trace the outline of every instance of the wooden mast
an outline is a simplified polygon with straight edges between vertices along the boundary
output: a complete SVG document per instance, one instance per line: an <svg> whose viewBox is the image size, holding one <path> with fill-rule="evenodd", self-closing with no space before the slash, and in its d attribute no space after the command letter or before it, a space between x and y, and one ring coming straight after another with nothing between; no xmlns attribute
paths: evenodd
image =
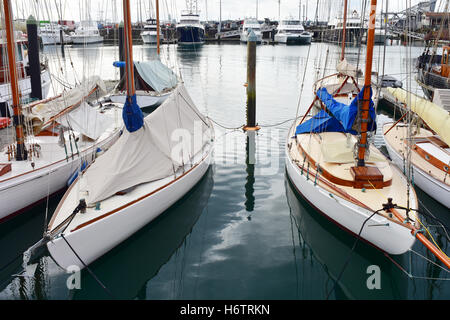
<svg viewBox="0 0 450 320"><path fill-rule="evenodd" d="M126 65L126 79L127 97L131 103L131 97L135 94L134 73L134 67L132 47L132 34L130 10L130 5L129 0L123 0L124 20L124 34L125 50L124 50Z"/></svg>
<svg viewBox="0 0 450 320"><path fill-rule="evenodd" d="M363 98L362 107L360 110L361 114L361 126L360 135L361 135L358 148L358 159L357 166L362 167L366 165L364 160L368 141L367 137L368 123L370 103L371 83L371 78L373 55L374 39L375 27L375 23L377 0L371 0L370 14L369 23L368 35L367 40L367 53L366 60L365 77Z"/></svg>
<svg viewBox="0 0 450 320"><path fill-rule="evenodd" d="M346 34L346 30L347 16L348 4L348 0L344 0L344 7L343 26L343 31L342 42L341 61L344 60L345 56L345 52Z"/></svg>
<svg viewBox="0 0 450 320"><path fill-rule="evenodd" d="M9 68L12 99L13 103L14 123L16 134L16 146L17 150L16 155L16 161L27 160L27 151L25 146L23 124L24 120L20 103L20 96L18 82L17 66L16 61L15 40L13 26L12 22L13 20L12 8L10 0L3 0L3 4L5 15L5 26L7 38L7 47Z"/></svg>
<svg viewBox="0 0 450 320"><path fill-rule="evenodd" d="M157 36L157 53L159 56L160 52L160 28L159 11L159 0L156 0L156 20L157 28L156 26Z"/></svg>

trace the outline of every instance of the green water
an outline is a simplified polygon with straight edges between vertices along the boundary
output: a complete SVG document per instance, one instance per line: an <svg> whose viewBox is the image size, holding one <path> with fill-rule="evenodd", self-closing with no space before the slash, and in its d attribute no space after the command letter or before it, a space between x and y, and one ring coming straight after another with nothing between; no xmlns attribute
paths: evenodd
<svg viewBox="0 0 450 320"><path fill-rule="evenodd" d="M286 175L284 164L284 145L290 122L274 126L295 116L301 92L299 115L306 110L312 99L312 85L317 76L322 76L324 64L328 61L326 74L332 73L341 49L332 45L315 43L310 46L257 46L257 121L262 127L256 137L256 164L249 164L247 151L252 143L242 131L216 127L214 162L205 177L178 203L126 241L92 264L90 268L116 298L129 299L325 299L347 259L355 239L318 214L295 192ZM81 289L69 290L66 284L69 274L62 270L47 255L23 269L21 254L41 237L46 214L51 215L62 195L59 195L0 227L0 267L11 261L10 265L0 271L0 299L106 299L111 298L86 270L81 273ZM359 243L330 299L450 299L450 282L439 278L450 278L450 274L434 264L436 260L416 242L413 251L394 258L395 264L382 253L363 243ZM180 70L187 89L200 110L225 127L235 128L245 124L246 45L237 44L211 44L192 50L181 50L174 46L163 46L162 56L169 59L171 66ZM65 70L59 77L71 83L85 75L98 74L107 80L118 76L111 63L117 59L117 48L111 46L75 47L67 46L66 61L62 60L60 52L54 48L45 48L52 70ZM409 53L404 46L387 46L385 71L404 82L404 87L421 94L413 75L408 77L409 64L422 52L422 47L412 47ZM450 226L450 212L421 191L417 190L423 205ZM368 266L379 266L381 289L368 290ZM134 59L149 59L155 55L155 47L134 46ZM449 246L440 228L431 227L432 234L443 250L450 254ZM347 48L347 59L356 64L360 54L362 67L365 49ZM374 70L382 71L382 47L375 47ZM377 124L389 121L392 115L380 110ZM377 134L374 144L383 149L383 137ZM59 84L55 84L54 91L59 91ZM414 277L408 277L405 272L411 273Z"/></svg>

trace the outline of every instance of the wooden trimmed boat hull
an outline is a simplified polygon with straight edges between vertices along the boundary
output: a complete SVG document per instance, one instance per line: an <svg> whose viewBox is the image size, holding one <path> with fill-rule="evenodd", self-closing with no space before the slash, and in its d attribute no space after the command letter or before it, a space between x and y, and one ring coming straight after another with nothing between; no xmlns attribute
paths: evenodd
<svg viewBox="0 0 450 320"><path fill-rule="evenodd" d="M211 148L206 156L196 165L175 180L173 180L163 187L155 190L148 190L148 195L128 205L123 205L115 210L118 210L105 217L94 221L82 227L77 227L76 230L68 230L64 232L64 237L87 266L94 261L125 240L144 226L153 220L184 196L192 187L196 185L205 174L209 167L212 155L212 145ZM67 270L70 267L76 266L82 270L85 266L69 247L65 240L59 234L56 237L47 243L47 247L52 257L59 266ZM70 188L66 194L70 194Z"/></svg>
<svg viewBox="0 0 450 320"><path fill-rule="evenodd" d="M425 172L412 163L413 172L414 176L414 183L425 192L434 199L440 203L450 209L450 187ZM384 139L386 147L391 158L394 164L403 171L404 164L404 160L402 156L390 145L386 139Z"/></svg>
<svg viewBox="0 0 450 320"><path fill-rule="evenodd" d="M103 150L107 149L119 138L119 127L111 136L88 148L80 152L80 156L74 155L73 159L69 156L68 161L64 158L60 160L56 161L45 167L32 170L31 164L28 171L21 175L15 176L9 179L4 179L0 180L0 203L2 204L0 208L0 223L8 219L13 217L22 212L27 208L32 206L48 196L53 194L65 188L69 179L79 168L82 160L89 163L95 158L96 150L99 148Z"/></svg>
<svg viewBox="0 0 450 320"><path fill-rule="evenodd" d="M354 235L358 235L364 222L373 212L370 210L325 189L315 182L314 176L308 175L305 168L303 175L300 167L292 158L289 151L289 136L286 146L286 167L288 176L298 192L313 206L321 213L343 229ZM361 238L370 244L381 250L390 254L397 255L407 252L415 242L415 238L410 229L404 226L400 223L396 223L381 215L374 215L371 219L367 221L361 234ZM411 195L411 200L413 204L417 203L416 195L413 191ZM375 211L382 208L374 208ZM364 203L363 199L359 200Z"/></svg>

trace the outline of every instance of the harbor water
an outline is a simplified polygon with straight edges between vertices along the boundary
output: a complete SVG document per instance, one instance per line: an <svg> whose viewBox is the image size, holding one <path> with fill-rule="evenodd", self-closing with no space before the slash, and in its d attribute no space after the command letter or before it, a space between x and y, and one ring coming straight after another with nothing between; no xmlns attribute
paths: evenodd
<svg viewBox="0 0 450 320"><path fill-rule="evenodd" d="M256 98L256 119L261 128L254 137L248 137L240 128L246 120L246 44L206 44L187 49L171 45L163 45L161 58L180 74L190 95L201 111L215 121L215 143L214 160L207 174L182 200L120 245L90 265L90 269L105 286L106 291L86 269L82 271L79 279L62 269L47 255L26 264L23 256L27 249L41 238L45 223L52 214L63 194L57 195L0 226L0 299L108 299L112 297L123 299L325 299L330 292L330 299L450 299L450 275L418 241L405 255L391 257L360 241L352 253L354 238L315 211L295 192L286 175L284 150L287 132L296 114L303 115L313 99L312 86L316 79L334 72L340 53L340 46L316 42L309 46L261 45L257 47ZM53 74L52 92L57 92L89 75L99 75L104 79L118 80L118 70L111 65L119 58L117 46L94 45L90 46L66 46L64 59L58 47L46 47L44 51ZM403 87L422 96L413 74L415 59L422 53L423 47L407 47L395 44L386 46L385 72L403 82ZM450 212L416 187L422 210L429 210L445 224L450 226ZM438 245L449 255L450 249L444 231L434 221L425 219L430 225L430 231ZM364 70L365 48L349 47L346 51L347 60ZM133 49L135 60L147 60L156 57L156 47L136 44ZM383 72L383 45L374 48L374 71ZM380 105L378 111L378 128L395 116ZM379 288L370 285L374 268L379 270ZM378 132L374 139L375 145L385 152L382 134ZM349 263L339 278L340 273L350 256Z"/></svg>

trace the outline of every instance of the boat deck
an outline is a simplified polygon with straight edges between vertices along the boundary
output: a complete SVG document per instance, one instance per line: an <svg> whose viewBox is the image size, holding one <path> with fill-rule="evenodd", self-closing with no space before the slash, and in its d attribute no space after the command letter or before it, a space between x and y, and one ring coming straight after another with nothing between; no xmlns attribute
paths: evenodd
<svg viewBox="0 0 450 320"><path fill-rule="evenodd" d="M311 181L315 181L319 187L336 196L345 199L371 211L380 210L390 197L392 201L400 206L407 207L407 181L400 171L395 167L374 147L370 146L370 155L366 166L375 167L382 173L384 187L379 189L372 186L361 188L356 188L352 186L354 179L351 173L351 167L355 167L355 161L353 157L353 148L356 138L339 132L326 132L318 134L301 134L294 138L289 139L289 154L291 158ZM417 209L417 199L413 188L410 194L410 207ZM405 210L398 210L401 215L406 218ZM294 136L294 125L290 133L290 137ZM319 167L319 173L316 179L317 167ZM383 215L390 217L387 213L383 211ZM411 218L415 221L414 216L410 214Z"/></svg>

